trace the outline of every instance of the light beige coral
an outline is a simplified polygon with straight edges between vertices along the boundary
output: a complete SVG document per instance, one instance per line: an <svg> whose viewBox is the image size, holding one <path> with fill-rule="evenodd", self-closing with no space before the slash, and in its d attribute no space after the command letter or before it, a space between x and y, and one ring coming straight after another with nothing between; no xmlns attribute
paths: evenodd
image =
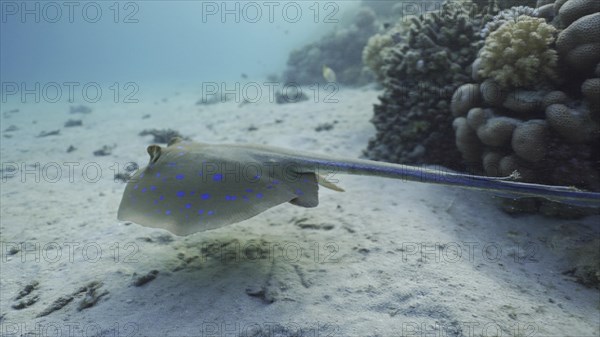
<svg viewBox="0 0 600 337"><path fill-rule="evenodd" d="M527 16L520 16L516 22L507 22L487 37L484 46L480 54L479 74L484 78L492 78L503 87L531 87L544 81L556 79L557 52L549 46L554 42L556 29L552 26L546 23L544 19L535 18Z"/></svg>
<svg viewBox="0 0 600 337"><path fill-rule="evenodd" d="M395 44L391 36L387 34L376 34L370 38L362 52L362 58L365 65L376 75L377 79L381 81L385 77L385 73L383 69L385 56Z"/></svg>

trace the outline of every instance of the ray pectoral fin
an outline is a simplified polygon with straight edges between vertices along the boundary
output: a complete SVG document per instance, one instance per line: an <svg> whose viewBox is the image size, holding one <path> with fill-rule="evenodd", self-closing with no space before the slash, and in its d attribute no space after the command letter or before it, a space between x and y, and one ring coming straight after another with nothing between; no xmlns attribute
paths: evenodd
<svg viewBox="0 0 600 337"><path fill-rule="evenodd" d="M329 189L340 192L345 192L343 191L345 190L340 187L331 182L324 177L320 175L316 174L316 176L318 184Z"/></svg>
<svg viewBox="0 0 600 337"><path fill-rule="evenodd" d="M288 188L292 191L295 197L289 201L291 204L302 207L310 208L318 206L319 201L318 198L318 179L316 173L303 173L297 175L295 180L293 181L286 182Z"/></svg>

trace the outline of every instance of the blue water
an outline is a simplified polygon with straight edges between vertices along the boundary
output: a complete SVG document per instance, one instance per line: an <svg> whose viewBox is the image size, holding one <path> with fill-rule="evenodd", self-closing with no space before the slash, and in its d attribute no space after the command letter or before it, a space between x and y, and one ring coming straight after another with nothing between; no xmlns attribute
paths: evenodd
<svg viewBox="0 0 600 337"><path fill-rule="evenodd" d="M0 37L2 41L0 69L3 82L70 81L85 83L90 81L112 83L136 82L140 85L211 81L238 81L242 73L253 79L260 79L283 71L290 51L312 41L335 28L347 9L359 5L358 1L330 3L335 6L310 1L266 2L163 1L115 2L111 1L73 2L2 1Z"/></svg>

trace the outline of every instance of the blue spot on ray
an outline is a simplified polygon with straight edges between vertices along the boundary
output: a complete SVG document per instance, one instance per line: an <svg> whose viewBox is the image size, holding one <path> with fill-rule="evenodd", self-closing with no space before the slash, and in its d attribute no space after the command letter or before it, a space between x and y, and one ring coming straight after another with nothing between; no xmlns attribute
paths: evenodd
<svg viewBox="0 0 600 337"><path fill-rule="evenodd" d="M206 193L202 194L202 199L206 200L210 198L210 194Z"/></svg>
<svg viewBox="0 0 600 337"><path fill-rule="evenodd" d="M150 188L151 192L152 191L156 190L156 186L152 185Z"/></svg>
<svg viewBox="0 0 600 337"><path fill-rule="evenodd" d="M218 173L213 175L213 180L216 181L222 181L223 178L222 174Z"/></svg>
<svg viewBox="0 0 600 337"><path fill-rule="evenodd" d="M214 214L214 211L211 210L207 212L207 215L211 215Z"/></svg>
<svg viewBox="0 0 600 337"><path fill-rule="evenodd" d="M251 193L254 191L251 189L246 189L246 192Z"/></svg>
<svg viewBox="0 0 600 337"><path fill-rule="evenodd" d="M160 195L159 198L159 200L164 200L164 196L162 195Z"/></svg>
<svg viewBox="0 0 600 337"><path fill-rule="evenodd" d="M161 174L159 171L157 174L156 172L156 176L158 179L161 175Z"/></svg>
<svg viewBox="0 0 600 337"><path fill-rule="evenodd" d="M186 210L187 209L191 208L192 205L189 203L185 205Z"/></svg>
<svg viewBox="0 0 600 337"><path fill-rule="evenodd" d="M182 180L184 179L184 175L182 174L177 174L175 178L178 180Z"/></svg>
<svg viewBox="0 0 600 337"><path fill-rule="evenodd" d="M200 215L204 213L204 211L205 210L201 209L199 210L198 211L199 216Z"/></svg>
<svg viewBox="0 0 600 337"><path fill-rule="evenodd" d="M257 193L256 196L258 198L262 198L263 196L263 194L261 193Z"/></svg>
<svg viewBox="0 0 600 337"><path fill-rule="evenodd" d="M147 190L148 189L144 187L141 191L143 193L145 193Z"/></svg>
<svg viewBox="0 0 600 337"><path fill-rule="evenodd" d="M171 211L170 210L166 210L165 213L166 215L170 215L171 213Z"/></svg>
<svg viewBox="0 0 600 337"><path fill-rule="evenodd" d="M138 185L136 185L138 184L134 185L134 189L138 189Z"/></svg>
<svg viewBox="0 0 600 337"><path fill-rule="evenodd" d="M185 196L185 192L183 191L179 191L175 194L179 197L181 197Z"/></svg>

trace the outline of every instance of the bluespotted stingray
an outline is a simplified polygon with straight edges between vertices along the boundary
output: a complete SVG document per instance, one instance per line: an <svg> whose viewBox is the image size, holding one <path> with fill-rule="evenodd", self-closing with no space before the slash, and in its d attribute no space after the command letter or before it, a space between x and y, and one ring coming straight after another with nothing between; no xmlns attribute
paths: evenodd
<svg viewBox="0 0 600 337"><path fill-rule="evenodd" d="M356 159L339 159L331 157L260 145L210 144L185 141L175 137L165 148L153 144L147 148L150 158L149 164L134 174L128 182L118 212L118 218L123 221L131 221L148 227L163 228L177 235L185 235L221 227L248 219L280 204L288 202L294 205L308 208L318 206L318 185L337 191L344 191L328 179L335 174L363 175L439 184L486 191L509 198L540 197L558 202L590 207L600 207L600 193L582 191L572 187L540 185L514 181L518 174L503 178L476 176L434 169Z"/></svg>

